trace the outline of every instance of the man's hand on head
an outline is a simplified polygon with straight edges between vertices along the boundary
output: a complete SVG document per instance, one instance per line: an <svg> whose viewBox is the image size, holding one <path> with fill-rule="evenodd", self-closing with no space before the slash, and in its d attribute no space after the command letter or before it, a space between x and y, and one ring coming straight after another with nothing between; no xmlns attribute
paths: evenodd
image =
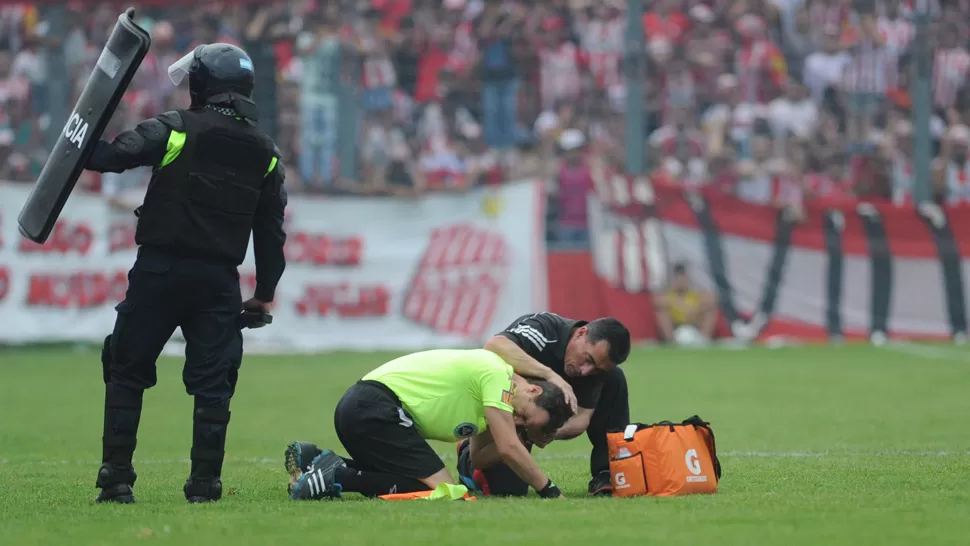
<svg viewBox="0 0 970 546"><path fill-rule="evenodd" d="M578 402L572 387L564 378L550 369L549 368L549 373L545 380L562 390L567 404L568 404L574 413L577 412Z"/></svg>

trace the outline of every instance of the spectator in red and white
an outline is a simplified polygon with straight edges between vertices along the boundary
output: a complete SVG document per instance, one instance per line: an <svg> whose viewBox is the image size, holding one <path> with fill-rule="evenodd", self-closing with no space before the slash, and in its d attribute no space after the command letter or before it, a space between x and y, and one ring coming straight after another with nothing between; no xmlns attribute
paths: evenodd
<svg viewBox="0 0 970 546"><path fill-rule="evenodd" d="M444 101L436 101L428 104L423 108L418 125L417 135L420 145L418 161L420 173L425 182L425 187L430 190L463 190L469 187L467 165L463 157L463 149L457 141L456 135L459 128L456 113L447 108Z"/></svg>
<svg viewBox="0 0 970 546"><path fill-rule="evenodd" d="M970 204L970 129L965 125L953 124L942 140L940 155L934 159L932 168L934 185L936 191L944 203L951 205Z"/></svg>
<svg viewBox="0 0 970 546"><path fill-rule="evenodd" d="M680 11L681 4L680 0L655 0L647 4L648 10L643 17L644 32L648 39L664 38L675 44L679 44L685 39L690 26L690 21L686 15Z"/></svg>
<svg viewBox="0 0 970 546"><path fill-rule="evenodd" d="M895 205L900 206L911 204L911 191L914 175L912 153L912 143L913 131L912 122L906 119L900 119L891 126L887 145L892 151L891 173L892 191L892 200Z"/></svg>
<svg viewBox="0 0 970 546"><path fill-rule="evenodd" d="M903 0L885 0L883 13L878 18L878 27L888 52L897 58L902 57L909 49L915 36L915 25L903 15L902 9L904 4Z"/></svg>
<svg viewBox="0 0 970 546"><path fill-rule="evenodd" d="M477 61L479 53L477 40L472 18L469 13L469 8L466 0L443 0L443 19L445 27L454 29L448 59L448 68L452 73L471 78L470 70Z"/></svg>
<svg viewBox="0 0 970 546"><path fill-rule="evenodd" d="M389 30L381 26L381 12L373 8L363 8L356 21L345 29L345 37L354 45L357 54L362 57L361 76L361 101L364 112L371 114L384 112L393 108L392 92L397 82L397 78L390 52L391 44L387 41L390 35Z"/></svg>
<svg viewBox="0 0 970 546"><path fill-rule="evenodd" d="M874 118L884 105L891 80L891 73L895 73L898 60L886 50L874 13L859 13L859 24L848 30L846 38L849 42L848 52L851 58L844 70L842 85L849 115L848 124L848 137L850 146L862 147L873 127Z"/></svg>
<svg viewBox="0 0 970 546"><path fill-rule="evenodd" d="M685 48L686 58L690 65L692 75L698 88L696 92L699 105L712 103L717 78L729 68L725 62L735 47L727 30L716 26L716 15L707 5L699 4L691 8L689 13L692 23L692 27L689 33L689 46Z"/></svg>
<svg viewBox="0 0 970 546"><path fill-rule="evenodd" d="M766 24L763 18L756 15L748 14L741 17L736 24L736 29L742 40L742 44L735 57L735 72L738 77L742 101L758 104L765 104L778 96L787 80L787 69L784 58L779 48L767 38Z"/></svg>
<svg viewBox="0 0 970 546"><path fill-rule="evenodd" d="M590 165L584 157L586 138L582 131L575 129L568 129L561 134L557 142L562 154L556 179L559 220L556 231L558 242L573 245L585 245L588 241L587 199L594 187Z"/></svg>
<svg viewBox="0 0 970 546"><path fill-rule="evenodd" d="M581 73L585 67L585 60L579 48L575 43L568 41L563 20L557 17L545 19L541 24L542 36L539 41L538 48L540 79L540 93L541 107L546 110L563 101L579 101L582 90L582 78Z"/></svg>
<svg viewBox="0 0 970 546"><path fill-rule="evenodd" d="M620 73L620 64L624 51L626 23L619 0L596 0L591 11L591 17L581 25L580 40L584 54L588 60L588 69L592 76L597 90L608 93L623 85Z"/></svg>
<svg viewBox="0 0 970 546"><path fill-rule="evenodd" d="M823 102L828 89L839 89L846 67L851 62L851 56L843 47L841 39L841 33L838 27L831 26L823 30L824 39L821 50L810 54L805 61L803 72L803 81L809 90L812 97L816 102Z"/></svg>
<svg viewBox="0 0 970 546"><path fill-rule="evenodd" d="M957 99L962 89L966 86L970 69L970 54L960 42L960 28L958 23L949 23L944 28L934 55L933 90L934 105L939 113L944 113L950 108L956 105Z"/></svg>
<svg viewBox="0 0 970 546"><path fill-rule="evenodd" d="M447 28L442 28L429 32L418 27L409 16L400 21L399 34L401 38L395 49L395 71L399 74L398 82L402 90L410 95L416 103L422 104L440 99L441 73L448 64L448 58L450 37Z"/></svg>

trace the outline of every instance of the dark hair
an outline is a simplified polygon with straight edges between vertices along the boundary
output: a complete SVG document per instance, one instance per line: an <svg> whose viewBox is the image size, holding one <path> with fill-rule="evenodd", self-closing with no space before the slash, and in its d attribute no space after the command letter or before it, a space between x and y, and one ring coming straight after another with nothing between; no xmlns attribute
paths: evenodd
<svg viewBox="0 0 970 546"><path fill-rule="evenodd" d="M547 411L549 415L549 421L542 429L543 432L550 433L554 432L563 426L566 421L574 415L573 410L567 403L563 391L558 387L546 381L528 379L528 383L541 387L542 391L535 401L537 406Z"/></svg>
<svg viewBox="0 0 970 546"><path fill-rule="evenodd" d="M608 343L608 358L615 365L620 365L628 358L631 346L630 335L629 330L618 320L612 317L606 317L597 319L587 324L589 343L594 344L604 340Z"/></svg>
<svg viewBox="0 0 970 546"><path fill-rule="evenodd" d="M676 274L681 274L686 273L687 269L687 264L683 262L679 262L673 265L673 273Z"/></svg>

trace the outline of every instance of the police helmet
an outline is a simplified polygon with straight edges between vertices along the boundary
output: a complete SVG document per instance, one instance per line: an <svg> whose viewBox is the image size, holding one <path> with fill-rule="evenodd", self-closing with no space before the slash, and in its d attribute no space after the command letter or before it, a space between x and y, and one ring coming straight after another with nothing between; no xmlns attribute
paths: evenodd
<svg viewBox="0 0 970 546"><path fill-rule="evenodd" d="M254 72L252 60L241 48L225 43L203 44L171 65L167 70L171 80L177 87L188 76L193 109L207 104L231 106L243 117L256 121L256 109L251 97L254 86Z"/></svg>

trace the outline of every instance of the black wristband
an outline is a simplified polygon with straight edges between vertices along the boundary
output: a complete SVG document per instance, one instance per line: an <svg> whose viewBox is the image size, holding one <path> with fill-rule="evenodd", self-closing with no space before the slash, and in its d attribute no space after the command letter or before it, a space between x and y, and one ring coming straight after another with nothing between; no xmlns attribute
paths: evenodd
<svg viewBox="0 0 970 546"><path fill-rule="evenodd" d="M561 496L561 491L555 483L550 479L546 485L543 489L538 491L538 495L542 498L556 498Z"/></svg>

